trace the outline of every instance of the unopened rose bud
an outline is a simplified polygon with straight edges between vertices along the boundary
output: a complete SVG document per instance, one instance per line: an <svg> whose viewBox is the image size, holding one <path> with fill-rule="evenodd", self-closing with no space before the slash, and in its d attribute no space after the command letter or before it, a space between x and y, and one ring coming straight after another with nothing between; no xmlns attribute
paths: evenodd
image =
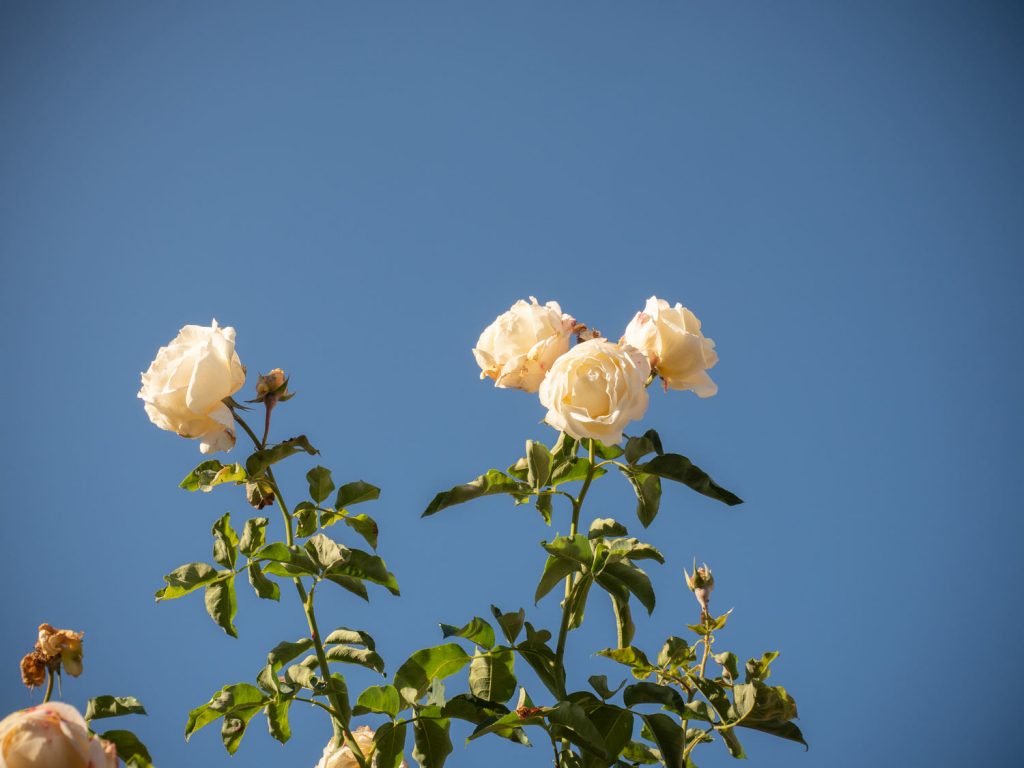
<svg viewBox="0 0 1024 768"><path fill-rule="evenodd" d="M278 368L272 370L267 374L259 376L256 384L257 398L261 399L265 397L269 394L277 394L287 385L287 379L283 370Z"/></svg>
<svg viewBox="0 0 1024 768"><path fill-rule="evenodd" d="M45 680L46 670L46 659L37 651L33 651L25 656L22 660L20 665L23 684L29 688L33 688L42 686Z"/></svg>
<svg viewBox="0 0 1024 768"><path fill-rule="evenodd" d="M701 606L703 613L707 613L711 593L714 587L714 578L710 569L705 562L701 567L695 567L692 577L684 568L684 575L687 586L693 593Z"/></svg>
<svg viewBox="0 0 1024 768"><path fill-rule="evenodd" d="M76 677L82 673L82 639L85 633L64 629L59 630L46 623L40 625L38 634L37 651L41 653L47 662L51 662L59 657L64 670L70 675Z"/></svg>

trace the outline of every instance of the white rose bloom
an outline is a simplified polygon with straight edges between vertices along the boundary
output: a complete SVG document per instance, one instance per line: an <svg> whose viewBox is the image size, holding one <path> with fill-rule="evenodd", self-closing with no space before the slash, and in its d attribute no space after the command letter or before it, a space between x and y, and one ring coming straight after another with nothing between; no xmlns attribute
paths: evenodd
<svg viewBox="0 0 1024 768"><path fill-rule="evenodd" d="M346 744L340 747L333 747L329 744L324 750L322 757L314 768L359 768L359 764L350 746ZM374 754L374 738L375 732L367 726L361 726L352 733L355 741L364 757L371 757L371 765L376 766L376 760ZM402 768L406 768L406 764L403 759Z"/></svg>
<svg viewBox="0 0 1024 768"><path fill-rule="evenodd" d="M160 428L173 431L185 438L201 439L200 452L229 451L235 444L234 421L231 412L221 401L238 391L245 382L245 371L235 350L235 329L230 327L220 328L215 319L210 327L186 325L168 346L161 347L146 373L142 373L142 387L137 395L145 402L145 409L151 421Z"/></svg>
<svg viewBox="0 0 1024 768"><path fill-rule="evenodd" d="M473 351L474 357L482 370L481 378L489 377L494 379L496 387L521 389L528 392L535 392L556 359L567 352L575 320L563 312L557 302L549 302L542 307L534 297L530 297L530 303L520 300L483 331Z"/></svg>
<svg viewBox="0 0 1024 768"><path fill-rule="evenodd" d="M673 308L664 300L651 296L642 312L638 313L628 325L622 340L642 351L648 356L652 367L662 379L666 389L691 390L702 398L713 396L717 391L717 386L706 372L718 362L714 341L704 337L701 331L701 323L691 311L678 303Z"/></svg>
<svg viewBox="0 0 1024 768"><path fill-rule="evenodd" d="M49 702L38 706L12 713L0 723L0 768L117 768L118 760L114 745L89 733L86 722L74 707L60 702Z"/></svg>
<svg viewBox="0 0 1024 768"><path fill-rule="evenodd" d="M622 431L628 423L643 417L648 405L646 382L650 374L650 366L644 354L631 346L613 343L605 339L593 339L579 344L557 359L548 375L540 385L539 396L542 404L549 409L545 419L547 423L577 439L594 438L607 445L617 444L622 438Z"/></svg>

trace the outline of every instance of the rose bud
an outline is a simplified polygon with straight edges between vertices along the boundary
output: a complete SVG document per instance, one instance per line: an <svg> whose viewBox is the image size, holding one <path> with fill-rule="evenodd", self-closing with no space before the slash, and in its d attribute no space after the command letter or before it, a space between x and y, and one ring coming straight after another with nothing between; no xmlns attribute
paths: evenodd
<svg viewBox="0 0 1024 768"><path fill-rule="evenodd" d="M294 394L287 391L288 379L281 368L272 369L268 374L258 376L256 387L257 397L252 402L263 402L272 396L275 401L283 402L291 398Z"/></svg>
<svg viewBox="0 0 1024 768"><path fill-rule="evenodd" d="M702 608L702 612L707 613L711 593L714 587L714 578L710 569L705 562L701 567L695 568L692 577L684 568L684 575L687 586L694 594Z"/></svg>

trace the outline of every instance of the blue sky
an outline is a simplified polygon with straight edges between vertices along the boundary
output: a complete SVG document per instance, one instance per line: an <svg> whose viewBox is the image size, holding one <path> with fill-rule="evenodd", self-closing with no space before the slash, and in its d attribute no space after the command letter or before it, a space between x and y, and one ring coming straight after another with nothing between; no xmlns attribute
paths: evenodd
<svg viewBox="0 0 1024 768"><path fill-rule="evenodd" d="M224 683L253 679L270 646L302 634L303 618L293 599L273 604L242 596L235 641L210 623L198 598L154 604L162 573L209 555L208 527L223 511L246 517L244 501L227 490L196 498L175 486L200 457L196 445L151 427L136 396L139 373L184 323L233 325L250 372L286 367L299 394L276 414L278 436L308 433L339 480L365 479L385 489L372 510L382 526L380 551L402 583L401 599L379 591L369 605L324 592L321 623L369 629L393 671L411 651L440 641L437 625L522 604L541 625L557 623L555 599L530 606L544 556L536 543L568 528L565 509L548 530L535 513L494 498L419 520L432 493L519 457L524 439L554 439L535 397L482 383L469 351L482 328L516 299L535 294L615 337L652 293L693 308L720 350L715 399L655 392L643 423L748 501L730 509L675 488L646 537L663 548L669 562L648 569L660 596L653 618L639 618L637 643L654 651L695 614L680 572L695 556L715 567L717 606L736 610L720 641L745 658L778 648L775 678L795 695L811 751L752 735L744 740L751 760L764 767L1005 763L1013 734L1024 534L1015 485L1021 463L1021 249L1024 239L1020 9L1013 3L335 3L103 4L13 2L0 9L0 260L0 339L6 394L0 472L5 492L0 704L5 712L38 701L21 688L16 665L41 621L86 630L85 675L64 687L72 704L101 693L138 695L151 715L133 724L161 765L314 765L329 732L314 712L295 713L293 743L279 747L257 720L235 758L226 756L214 731L182 741L185 714ZM591 653L614 642L609 614L598 605L569 643L575 682L619 670ZM452 766L545 764L546 754L486 740L463 747L458 729ZM629 491L610 477L596 487L591 514L634 521ZM282 473L297 498L306 462ZM704 751L702 767L731 762L718 746ZM353 672L353 688L374 681Z"/></svg>

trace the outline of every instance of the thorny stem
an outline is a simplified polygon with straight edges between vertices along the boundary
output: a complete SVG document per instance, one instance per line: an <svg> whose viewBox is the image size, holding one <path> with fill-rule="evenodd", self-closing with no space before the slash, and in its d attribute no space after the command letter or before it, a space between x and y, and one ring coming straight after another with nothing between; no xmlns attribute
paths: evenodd
<svg viewBox="0 0 1024 768"><path fill-rule="evenodd" d="M326 655L317 624L313 603L313 589L308 594L299 576L293 580L305 614L322 676L329 682L330 674ZM370 762L363 754L351 731L338 714L344 710L341 699L328 682L327 696L333 707L331 718L335 741L342 743L342 737L349 746L361 768L370 768ZM295 545L290 513L271 470L268 466L266 476L271 486L276 501L281 511L285 527L287 544L290 547ZM266 434L261 442L252 430L240 416L232 409L234 418L249 436L257 450L265 448ZM267 431L269 431L269 407L267 417Z"/></svg>
<svg viewBox="0 0 1024 768"><path fill-rule="evenodd" d="M704 679L707 661L710 654L710 650L712 642L711 627L711 617L707 610L702 607L701 614L701 619L707 632L703 639L704 646L701 661L698 669L699 679ZM688 721L685 717L682 721L682 732L684 749L683 753L684 759L701 740L700 738L696 738L690 745L686 745L686 734ZM688 701L692 701L696 693L696 689L688 691Z"/></svg>

